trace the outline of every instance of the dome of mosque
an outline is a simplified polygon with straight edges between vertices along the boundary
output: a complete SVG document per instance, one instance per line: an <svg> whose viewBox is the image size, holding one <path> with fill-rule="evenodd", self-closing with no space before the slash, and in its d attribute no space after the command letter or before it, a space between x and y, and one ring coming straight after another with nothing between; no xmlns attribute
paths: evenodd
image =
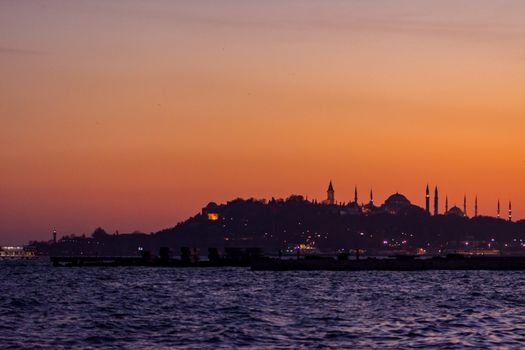
<svg viewBox="0 0 525 350"><path fill-rule="evenodd" d="M209 202L206 207L205 206L202 210L202 214L204 215L208 215L213 213L217 213L219 209L219 206L214 202Z"/></svg>
<svg viewBox="0 0 525 350"><path fill-rule="evenodd" d="M214 209L218 208L218 207L217 203L213 202L209 202L206 207L208 209Z"/></svg>
<svg viewBox="0 0 525 350"><path fill-rule="evenodd" d="M464 212L458 207L457 206L453 206L453 207L449 209L446 213L446 215L449 215L462 216L460 217L464 216Z"/></svg>
<svg viewBox="0 0 525 350"><path fill-rule="evenodd" d="M382 208L384 210L388 213L393 214L398 214L408 209L412 206L410 201L403 195L399 193L395 193L388 198L383 205Z"/></svg>
<svg viewBox="0 0 525 350"><path fill-rule="evenodd" d="M385 205L390 206L403 207L411 205L411 203L404 195L397 193L396 193L392 195L385 201Z"/></svg>

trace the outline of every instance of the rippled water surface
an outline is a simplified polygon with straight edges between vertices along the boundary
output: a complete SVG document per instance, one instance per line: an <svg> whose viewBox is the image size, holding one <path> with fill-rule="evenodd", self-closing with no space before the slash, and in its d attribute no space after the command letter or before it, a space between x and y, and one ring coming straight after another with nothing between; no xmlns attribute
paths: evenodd
<svg viewBox="0 0 525 350"><path fill-rule="evenodd" d="M26 262L0 262L0 348L27 349L47 348L53 349L96 348L132 349L205 348L371 348L429 348L486 348L491 347L522 348L525 343L525 272L471 272L449 271L409 272L254 272L240 268L211 269L139 268L54 268L45 260Z"/></svg>

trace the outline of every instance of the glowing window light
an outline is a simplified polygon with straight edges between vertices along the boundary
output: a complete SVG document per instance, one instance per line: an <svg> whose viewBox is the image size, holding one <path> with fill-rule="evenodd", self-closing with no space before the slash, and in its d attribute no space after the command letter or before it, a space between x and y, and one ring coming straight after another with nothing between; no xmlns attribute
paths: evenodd
<svg viewBox="0 0 525 350"><path fill-rule="evenodd" d="M219 214L217 213L209 213L207 214L208 220L213 221L217 221L219 218Z"/></svg>

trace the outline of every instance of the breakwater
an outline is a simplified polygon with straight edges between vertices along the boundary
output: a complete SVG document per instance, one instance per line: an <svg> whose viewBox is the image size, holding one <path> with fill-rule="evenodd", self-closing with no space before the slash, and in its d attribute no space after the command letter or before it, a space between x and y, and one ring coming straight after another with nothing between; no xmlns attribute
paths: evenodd
<svg viewBox="0 0 525 350"><path fill-rule="evenodd" d="M412 256L399 256L391 258L373 258L346 260L326 257L307 257L299 259L286 259L268 258L262 257L253 259L251 265L251 269L255 271L279 271L298 270L357 271L415 271L438 270L525 270L525 257L485 257L467 256L452 254L445 257L420 258Z"/></svg>

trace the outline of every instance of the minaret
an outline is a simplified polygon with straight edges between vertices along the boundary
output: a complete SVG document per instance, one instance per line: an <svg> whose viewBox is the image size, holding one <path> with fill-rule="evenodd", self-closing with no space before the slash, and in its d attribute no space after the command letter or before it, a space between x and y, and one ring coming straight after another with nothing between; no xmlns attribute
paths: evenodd
<svg viewBox="0 0 525 350"><path fill-rule="evenodd" d="M449 212L448 211L448 195L446 196L445 207L445 213Z"/></svg>
<svg viewBox="0 0 525 350"><path fill-rule="evenodd" d="M478 199L476 194L475 199L475 212L474 216L477 217L478 215Z"/></svg>
<svg viewBox="0 0 525 350"><path fill-rule="evenodd" d="M354 197L354 201L357 205L358 201L357 186L355 186Z"/></svg>
<svg viewBox="0 0 525 350"><path fill-rule="evenodd" d="M430 200L429 187L427 183L426 192L426 211L429 215L430 213Z"/></svg>
<svg viewBox="0 0 525 350"><path fill-rule="evenodd" d="M439 206L438 208L439 203L438 190L437 186L435 187L434 204L434 214L436 217L439 213Z"/></svg>
<svg viewBox="0 0 525 350"><path fill-rule="evenodd" d="M500 202L498 198L497 207L497 217L499 220L500 216Z"/></svg>
<svg viewBox="0 0 525 350"><path fill-rule="evenodd" d="M330 179L329 186L327 192L327 204L333 205L334 203L335 205L335 193L333 187L332 182Z"/></svg>
<svg viewBox="0 0 525 350"><path fill-rule="evenodd" d="M57 242L57 232L55 228L52 233L53 237L53 243L56 244Z"/></svg>
<svg viewBox="0 0 525 350"><path fill-rule="evenodd" d="M370 193L370 204L372 207L373 203L373 192L371 188Z"/></svg>
<svg viewBox="0 0 525 350"><path fill-rule="evenodd" d="M509 208L508 217L508 221L511 222L512 220L512 210L511 201L509 201Z"/></svg>
<svg viewBox="0 0 525 350"><path fill-rule="evenodd" d="M467 217L467 204L466 195L464 195L464 203L463 208L464 216Z"/></svg>

